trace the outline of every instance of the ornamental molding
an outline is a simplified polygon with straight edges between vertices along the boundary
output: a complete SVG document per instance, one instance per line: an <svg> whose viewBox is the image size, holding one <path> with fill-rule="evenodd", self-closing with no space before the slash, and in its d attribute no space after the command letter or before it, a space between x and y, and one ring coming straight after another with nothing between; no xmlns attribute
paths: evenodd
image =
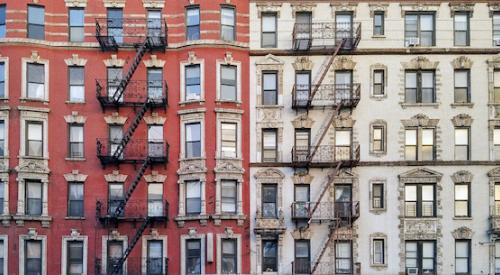
<svg viewBox="0 0 500 275"><path fill-rule="evenodd" d="M311 184L311 183L314 178L314 177L308 174L306 175L294 175L292 178L293 183L296 184Z"/></svg>
<svg viewBox="0 0 500 275"><path fill-rule="evenodd" d="M330 4L331 8L332 6L332 16L334 17L336 12L351 12L354 18L355 16L356 18L356 13L357 3L353 2L335 2Z"/></svg>
<svg viewBox="0 0 500 275"><path fill-rule="evenodd" d="M354 70L355 66L356 66L356 62L353 61L351 57L344 56L340 56L340 57L335 58L335 61L332 66L332 70Z"/></svg>
<svg viewBox="0 0 500 275"><path fill-rule="evenodd" d="M351 128L354 126L355 122L350 115L351 114L345 113L340 113L342 114L338 115L333 124L335 128Z"/></svg>
<svg viewBox="0 0 500 275"><path fill-rule="evenodd" d="M75 229L74 228L70 229L70 235L69 235L71 239L75 240L79 238L81 235L79 231L77 230L79 229Z"/></svg>
<svg viewBox="0 0 500 275"><path fill-rule="evenodd" d="M87 0L65 0L65 3L66 7L78 7L85 8L87 4Z"/></svg>
<svg viewBox="0 0 500 275"><path fill-rule="evenodd" d="M245 170L243 169L239 163L237 163L230 161L218 161L217 165L214 169L215 172L218 173L238 174L243 174Z"/></svg>
<svg viewBox="0 0 500 275"><path fill-rule="evenodd" d="M284 65L284 61L272 54L269 54L264 57L256 61L256 65Z"/></svg>
<svg viewBox="0 0 500 275"><path fill-rule="evenodd" d="M121 235L118 230L114 229L113 229L109 235L109 239L114 240L119 240L121 236Z"/></svg>
<svg viewBox="0 0 500 275"><path fill-rule="evenodd" d="M401 11L401 16L404 17L405 13L408 12L436 12L440 9L440 4L438 3L433 3L427 2L423 3L414 1L416 2L400 3Z"/></svg>
<svg viewBox="0 0 500 275"><path fill-rule="evenodd" d="M458 57L451 62L451 66L452 65L454 69L469 69L471 68L473 64L472 60L465 56L461 56L459 57Z"/></svg>
<svg viewBox="0 0 500 275"><path fill-rule="evenodd" d="M311 239L312 237L312 233L310 229L310 228L303 229L295 228L291 233L293 239Z"/></svg>
<svg viewBox="0 0 500 275"><path fill-rule="evenodd" d="M388 3L372 3L374 4L369 4L370 14L371 17L373 17L375 12L384 12L384 17L388 16L387 15L386 13L389 5Z"/></svg>
<svg viewBox="0 0 500 275"><path fill-rule="evenodd" d="M21 159L20 160L20 164L14 169L18 172L16 173L39 174L48 174L50 173L50 169L48 168L47 161L42 159L31 159L23 158ZM1 166L0 170L3 170Z"/></svg>
<svg viewBox="0 0 500 275"><path fill-rule="evenodd" d="M452 122L455 127L470 127L473 121L473 119L467 114L459 114L457 115L451 119Z"/></svg>
<svg viewBox="0 0 500 275"><path fill-rule="evenodd" d="M28 228L27 236L26 234L27 239L36 239L38 235L38 233L36 229L37 228Z"/></svg>
<svg viewBox="0 0 500 275"><path fill-rule="evenodd" d="M315 121L310 118L307 114L308 113L304 113L295 118L292 122L293 127L296 128L311 128Z"/></svg>
<svg viewBox="0 0 500 275"><path fill-rule="evenodd" d="M494 12L500 11L500 3L497 3L492 2L488 3L488 5L490 13L490 17L492 17Z"/></svg>
<svg viewBox="0 0 500 275"><path fill-rule="evenodd" d="M32 63L45 63L49 60L42 59L39 54L38 51L33 50L30 57L25 59L27 62Z"/></svg>
<svg viewBox="0 0 500 275"><path fill-rule="evenodd" d="M293 66L296 71L311 71L314 65L314 63L306 56L301 56L296 58L294 63L292 63Z"/></svg>
<svg viewBox="0 0 500 275"><path fill-rule="evenodd" d="M67 65L70 66L85 66L87 62L87 59L81 58L79 58L78 54L73 54L72 57L64 60Z"/></svg>
<svg viewBox="0 0 500 275"><path fill-rule="evenodd" d="M110 116L105 116L104 119L107 124L117 124L122 125L126 123L127 119L127 117L123 116L118 116L120 115L116 112L115 112Z"/></svg>
<svg viewBox="0 0 500 275"><path fill-rule="evenodd" d="M234 58L233 57L232 52L228 52L230 51L226 52L224 58L223 62L226 64L234 64L235 62Z"/></svg>
<svg viewBox="0 0 500 275"><path fill-rule="evenodd" d="M461 170L456 172L450 177L455 184L460 183L471 183L473 178L473 176L471 172L465 170Z"/></svg>
<svg viewBox="0 0 500 275"><path fill-rule="evenodd" d="M406 179L419 178L417 179L428 178L435 179L436 182L441 180L443 174L433 170L426 168L416 168L411 170L410 170L399 175L398 177L401 179Z"/></svg>
<svg viewBox="0 0 500 275"><path fill-rule="evenodd" d="M256 179L271 178L275 179L279 179L281 180L285 178L285 174L281 171L277 169L271 168L267 168L269 169L262 169L257 172L254 176Z"/></svg>
<svg viewBox="0 0 500 275"><path fill-rule="evenodd" d="M224 229L224 233L225 237L229 238L233 238L235 236L234 231L232 228L233 227L227 227Z"/></svg>
<svg viewBox="0 0 500 275"><path fill-rule="evenodd" d="M401 120L403 126L408 127L436 127L439 121L439 119L431 119L427 116L424 114L418 114L409 119Z"/></svg>
<svg viewBox="0 0 500 275"><path fill-rule="evenodd" d="M114 170L111 174L108 174L104 175L106 182L110 183L115 182L125 182L128 176L123 174L120 174L118 170Z"/></svg>
<svg viewBox="0 0 500 275"><path fill-rule="evenodd" d="M292 12L292 17L295 18L295 14L298 12L309 12L313 13L314 8L316 8L317 4L313 3L293 3L291 4ZM314 14L313 17L314 19Z"/></svg>
<svg viewBox="0 0 500 275"><path fill-rule="evenodd" d="M463 227L460 227L451 232L452 236L456 239L468 239L470 240L474 234L474 232L469 228L465 226L461 226Z"/></svg>
<svg viewBox="0 0 500 275"><path fill-rule="evenodd" d="M164 7L165 0L143 0L143 6L144 8L157 9L163 9Z"/></svg>
<svg viewBox="0 0 500 275"><path fill-rule="evenodd" d="M64 177L67 182L85 182L88 175L82 174L78 171L80 170L72 170L72 172L70 173L64 174Z"/></svg>
<svg viewBox="0 0 500 275"><path fill-rule="evenodd" d="M280 15L280 10L282 6L282 3L266 2L264 3L256 3L256 7L258 12L258 17L261 18L262 13L276 13L278 18Z"/></svg>
<svg viewBox="0 0 500 275"><path fill-rule="evenodd" d="M78 112L74 111L73 111L71 115L68 115L64 116L64 118L67 123L76 124L84 124L86 121L86 117L84 116L78 115Z"/></svg>
<svg viewBox="0 0 500 275"><path fill-rule="evenodd" d="M497 167L491 170L487 173L488 177L500 177L500 167Z"/></svg>
<svg viewBox="0 0 500 275"><path fill-rule="evenodd" d="M103 0L104 7L109 8L124 8L125 6L126 0Z"/></svg>
<svg viewBox="0 0 500 275"><path fill-rule="evenodd" d="M192 51L190 51L188 52L188 56L187 63L190 64L198 64L202 63L203 59L201 59L196 56L196 52Z"/></svg>
<svg viewBox="0 0 500 275"><path fill-rule="evenodd" d="M156 55L151 55L149 59L143 61L144 65L149 68L154 67L163 68L166 62L165 60L159 59L158 59Z"/></svg>
<svg viewBox="0 0 500 275"><path fill-rule="evenodd" d="M184 175L195 174L204 173L208 170L206 169L204 160L199 159L201 160L181 160L180 163L180 167L177 172L178 175Z"/></svg>
<svg viewBox="0 0 500 275"><path fill-rule="evenodd" d="M125 64L126 60L124 59L119 59L116 54L112 54L110 59L104 59L103 61L106 67L123 67Z"/></svg>
<svg viewBox="0 0 500 275"><path fill-rule="evenodd" d="M475 3L469 3L463 2L461 3L451 2L449 3L450 11L452 16L457 12L468 12L472 18Z"/></svg>
<svg viewBox="0 0 500 275"><path fill-rule="evenodd" d="M404 219L404 240L416 240L437 239L438 235L438 221L435 219Z"/></svg>
<svg viewBox="0 0 500 275"><path fill-rule="evenodd" d="M163 183L166 181L167 177L167 175L163 175L158 173L158 171L155 171L155 170L150 173L152 174L144 175L145 182L146 181L148 183Z"/></svg>
<svg viewBox="0 0 500 275"><path fill-rule="evenodd" d="M153 112L151 116L146 116L143 118L146 123L146 124L151 125L164 125L166 120L166 117L159 116L157 112Z"/></svg>
<svg viewBox="0 0 500 275"><path fill-rule="evenodd" d="M426 70L434 70L438 67L439 63L439 61L432 62L427 58L423 56L418 56L408 62L403 62L401 63L403 68L407 70L414 69L412 70L417 70L421 69Z"/></svg>

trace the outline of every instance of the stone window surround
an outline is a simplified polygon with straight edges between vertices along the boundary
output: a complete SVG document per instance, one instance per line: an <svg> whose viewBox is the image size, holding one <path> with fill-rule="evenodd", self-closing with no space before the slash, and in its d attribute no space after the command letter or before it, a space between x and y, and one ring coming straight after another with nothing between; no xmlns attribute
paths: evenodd
<svg viewBox="0 0 500 275"><path fill-rule="evenodd" d="M68 71L70 67L80 67L84 68L87 62L87 59L81 58L77 55L79 54L72 54L72 57L67 59L64 59L65 62L68 67ZM85 103L85 92L84 90L83 101L71 101L68 95L68 99L66 102L66 103L75 104L81 104ZM85 86L85 80L84 82L84 88ZM69 82L69 77L68 79L68 84ZM77 0L72 0L75 1Z"/></svg>
<svg viewBox="0 0 500 275"><path fill-rule="evenodd" d="M66 7L70 8L71 7L78 7L85 8L87 4L87 0L65 0Z"/></svg>
<svg viewBox="0 0 500 275"><path fill-rule="evenodd" d="M147 268L148 246L148 241L153 240L162 241L162 255L163 259L162 263L163 269L163 273L166 273L165 259L168 259L168 247L167 242L168 238L167 235L160 235L156 229L152 229L150 235L143 235L142 238L142 258L141 271L143 274L147 274Z"/></svg>
<svg viewBox="0 0 500 275"><path fill-rule="evenodd" d="M256 180L256 196L257 200L256 209L256 219L270 219L268 218L263 218L261 213L262 205L262 200L261 202L262 194L262 184L277 184L277 208L278 214L276 219L281 219L283 216L283 200L282 191L284 183L285 175L281 170L274 168L267 168L265 169L260 169L253 175Z"/></svg>
<svg viewBox="0 0 500 275"><path fill-rule="evenodd" d="M241 123L243 112L243 110L219 108L215 109L217 120L216 130L217 136L217 159L235 159L242 160L241 144L242 142L242 127ZM222 157L221 154L222 146L221 141L222 137L221 126L222 123L231 123L236 124L237 129L236 130L236 158L232 158Z"/></svg>
<svg viewBox="0 0 500 275"><path fill-rule="evenodd" d="M275 13L278 19L280 15L281 6L282 8L282 3L272 2L266 2L264 3L256 3L256 7L258 12L258 17L261 18L261 15L264 13Z"/></svg>
<svg viewBox="0 0 500 275"><path fill-rule="evenodd" d="M284 82L283 78L284 68L284 62L276 56L269 54L264 57L256 61L256 84L255 88L256 100L256 108L273 108L279 107L283 105L283 98ZM262 105L262 80L263 80L262 76L265 71L277 71L277 94L278 92L277 101L277 105Z"/></svg>
<svg viewBox="0 0 500 275"><path fill-rule="evenodd" d="M180 236L181 248L180 263L181 267L180 265L181 274L186 274L186 258L185 260L186 252L186 241L192 239L200 239L201 247L200 246L201 256L201 274L205 273L206 256L206 251L205 247L207 246L206 239L206 235L201 233L198 233L196 229L192 228L190 228L188 232L188 234L184 234Z"/></svg>
<svg viewBox="0 0 500 275"><path fill-rule="evenodd" d="M388 136L386 135L388 134L387 127L387 122L384 120L378 119L371 122L369 128L370 132L369 141L370 148L369 149L370 155L377 156L375 157L380 157L386 155L387 153ZM382 127L382 132L383 151L374 151L373 145L374 132L374 128L376 127Z"/></svg>
<svg viewBox="0 0 500 275"><path fill-rule="evenodd" d="M381 232L375 232L370 234L369 239L370 239L369 243L370 251L370 267L372 267L378 270L380 270L385 269L388 265L388 256L387 258L388 252L387 254L388 248L388 242L387 240L388 238L386 234ZM384 246L383 250L384 256L383 254L384 263L382 264L378 264L374 263L374 246L373 244L375 239L382 239L384 242Z"/></svg>
<svg viewBox="0 0 500 275"><path fill-rule="evenodd" d="M29 240L37 240L41 241L42 245L42 261L41 265L42 265L41 275L47 275L47 235L38 235L36 229L32 228L28 228L27 234L23 235L19 235L19 247L18 245L19 253L19 274L24 274L25 262L25 242Z"/></svg>
<svg viewBox="0 0 500 275"><path fill-rule="evenodd" d="M4 130L5 128L4 135L4 155L0 157L1 160L2 158L6 160L10 157L9 150L9 145L8 147L9 141L9 130L8 132L9 126L9 119L10 107L0 107L0 121L4 121ZM8 162L6 162L2 165L6 167L5 168L0 165L0 169L3 170L7 168L8 166Z"/></svg>
<svg viewBox="0 0 500 275"><path fill-rule="evenodd" d="M369 211L374 214L377 215L381 214L387 211L387 179L385 178L380 178L376 177L378 178L373 178L369 180ZM373 208L372 202L373 190L373 185L375 184L382 184L383 188L383 195L382 193L383 199L383 207L381 208Z"/></svg>
<svg viewBox="0 0 500 275"><path fill-rule="evenodd" d="M401 62L400 77L400 92L398 93L401 99L400 104L402 108L413 107L432 107L437 108L440 104L440 97L441 77L441 73L439 67L439 61L430 61L427 57L423 56L418 56L406 62ZM434 92L435 102L431 103L405 103L406 71L408 70L429 70L434 71Z"/></svg>
<svg viewBox="0 0 500 275"><path fill-rule="evenodd" d="M205 150L205 118L206 108L199 108L197 109L191 109L178 111L180 118L180 141L181 139L179 160L182 161L193 159L206 159ZM190 123L200 123L201 150L201 157L197 158L185 158L185 143L186 139L185 132L185 126Z"/></svg>
<svg viewBox="0 0 500 275"><path fill-rule="evenodd" d="M0 62L3 62L4 64L4 97L1 99L8 99L9 97L9 57L0 55Z"/></svg>
<svg viewBox="0 0 500 275"><path fill-rule="evenodd" d="M224 163L221 165L219 165L215 171L216 197L215 215L212 216L216 225L220 225L220 221L223 219L238 219L238 225L242 226L245 218L243 211L243 186L244 182L243 177L244 170L240 167L236 167L231 163ZM237 189L236 214L227 214L222 212L221 183L225 180L232 180L236 181Z"/></svg>
<svg viewBox="0 0 500 275"><path fill-rule="evenodd" d="M49 101L49 72L50 74L49 65L49 59L43 59L39 56L38 51L32 51L32 55L29 57L23 57L21 60L22 65L21 74L21 101L42 101L48 103ZM44 65L44 72L45 76L44 83L44 99L33 99L27 97L27 71L28 63L40 64Z"/></svg>
<svg viewBox="0 0 500 275"><path fill-rule="evenodd" d="M79 170L72 170L72 172L63 175L68 185L68 189L70 183L79 183L84 184L88 176L88 175L79 173ZM83 217L77 217L79 218L73 217L65 217L68 219L86 219ZM85 202L85 198L84 196L84 200ZM84 193L85 195L85 190Z"/></svg>
<svg viewBox="0 0 500 275"><path fill-rule="evenodd" d="M228 227L226 227L224 233L218 234L216 234L216 239L217 245L216 249L217 253L217 272L218 274L222 274L222 240L225 239L232 239L236 240L236 245L237 243L236 249L237 257L236 255L237 261L237 273L241 273L242 269L242 238L241 234L234 234L232 228Z"/></svg>
<svg viewBox="0 0 500 275"><path fill-rule="evenodd" d="M9 252L8 235L0 235L0 240L3 241L4 249L2 253L3 253L4 257L4 261L3 274L8 274L8 262L9 264L8 258Z"/></svg>
<svg viewBox="0 0 500 275"><path fill-rule="evenodd" d="M242 103L241 88L242 77L241 76L242 71L241 62L234 59L231 52L227 51L225 55L224 59L217 59L216 64L216 94L217 102L234 102L240 104ZM220 99L221 87L220 89L221 83L221 69L223 65L230 65L236 67L236 101L228 100L224 100Z"/></svg>
<svg viewBox="0 0 500 275"><path fill-rule="evenodd" d="M20 158L37 159L42 159L49 160L48 139L48 121L49 123L48 114L51 109L45 108L32 107L24 106L17 106L20 111L20 121L21 125L20 130L20 141L21 139L19 155ZM26 141L26 122L28 121L42 122L43 128L43 157L32 157L26 156L26 147L25 149Z"/></svg>
<svg viewBox="0 0 500 275"><path fill-rule="evenodd" d="M495 184L500 181L500 167L498 167L491 169L487 174L487 175L489 179L489 191L490 189L489 196L490 216L492 217L496 217L500 216L500 215L496 214L495 207Z"/></svg>
<svg viewBox="0 0 500 275"><path fill-rule="evenodd" d="M500 70L500 56L496 56L486 61L488 66L487 70L488 76L488 105L490 109L490 128L493 122L498 127L499 122L494 122L492 120L500 120L500 104L494 102L494 74L495 70ZM491 133L490 140L490 144L493 142Z"/></svg>
<svg viewBox="0 0 500 275"><path fill-rule="evenodd" d="M291 3L290 5L292 9L292 18L295 18L297 12L310 12L311 14L311 18L314 18L314 13L317 6L317 3Z"/></svg>
<svg viewBox="0 0 500 275"><path fill-rule="evenodd" d="M384 99L388 97L388 68L385 64L377 63L370 66L370 98L374 99L375 100L380 100ZM373 75L375 70L382 70L384 75L383 81L384 87L383 85L384 91L383 95L374 95L373 92L373 86L374 80Z"/></svg>
<svg viewBox="0 0 500 275"><path fill-rule="evenodd" d="M122 248L124 252L127 249L128 245L128 236L126 235L120 235L119 231L113 230L110 235L103 235L102 238L101 246L102 250L101 259L102 264L101 265L101 270L102 274L107 274L107 266L106 261L107 263L107 257L108 241L114 240L115 241L120 241L124 244ZM123 264L123 274L126 275L127 273L127 259Z"/></svg>
<svg viewBox="0 0 500 275"><path fill-rule="evenodd" d="M419 114L415 115L409 119L401 119L400 140L400 155L401 159L405 160L405 139L406 129L411 128L416 128L420 131L423 128L434 129L434 133L435 137L434 141L435 151L435 160L440 160L442 151L440 144L441 144L441 131L438 125L440 119L431 119L424 114ZM417 139L417 146L420 146L420 141L419 143ZM418 156L416 161L421 161Z"/></svg>
<svg viewBox="0 0 500 275"><path fill-rule="evenodd" d="M460 56L456 58L450 63L454 69L455 70L469 70L469 79L472 75L472 71L471 69L473 64L472 60L465 56ZM472 83L470 83L469 91L471 102L467 103L454 103L449 104L454 108L464 106L462 107L467 107L471 108L475 105L472 102L472 92L471 94L472 88Z"/></svg>
<svg viewBox="0 0 500 275"><path fill-rule="evenodd" d="M0 206L3 210L2 215L0 215L0 220L4 226L8 226L10 223L9 201L9 174L7 171L3 171L1 172L0 173L0 182L3 183L3 191L5 195L3 205L0 205Z"/></svg>
<svg viewBox="0 0 500 275"><path fill-rule="evenodd" d="M83 271L82 275L87 275L88 252L88 238L89 237L80 235L80 233L75 229L71 229L71 231L70 235L62 236L62 240L61 263L61 275L67 275L67 261L68 257L67 256L67 246L69 241L82 241L83 243Z"/></svg>
<svg viewBox="0 0 500 275"><path fill-rule="evenodd" d="M84 139L83 143L85 144L85 128L84 125L86 121L87 117L79 115L77 111L73 111L71 115L67 115L63 117L68 125L68 128L73 125L81 125L84 129ZM64 159L68 160L77 160L82 161L80 160L85 160L85 152L83 156L84 157L69 157L69 156ZM69 143L69 132L68 130L68 141Z"/></svg>
<svg viewBox="0 0 500 275"><path fill-rule="evenodd" d="M491 118L488 122L489 126L489 135L490 153L490 160L495 160L495 152L494 139L493 141L494 136L494 132L495 128L500 128L500 120L496 119L492 120Z"/></svg>
<svg viewBox="0 0 500 275"><path fill-rule="evenodd" d="M196 102L201 103L205 101L205 60L196 56L196 54L193 50L188 53L188 59L180 62L180 99L179 104L182 105ZM185 68L190 65L200 65L200 99L196 100L186 100L185 97L186 93L185 88Z"/></svg>
<svg viewBox="0 0 500 275"><path fill-rule="evenodd" d="M266 272L262 274L282 274L283 270L283 260L282 262L284 251L283 253L284 239L284 234L280 234L275 236L271 236L256 234L255 242L256 244L256 270L261 273L262 267L262 257L263 259L262 250L262 241L265 240L276 240L278 245L277 258L277 272L273 273Z"/></svg>
<svg viewBox="0 0 500 275"><path fill-rule="evenodd" d="M277 138L276 149L277 153L276 162L280 162L283 161L283 154L282 150L283 140L283 133L284 131L283 126L283 122L273 122L257 122L256 146L256 158L258 162L262 162L262 147L263 129L277 129Z"/></svg>

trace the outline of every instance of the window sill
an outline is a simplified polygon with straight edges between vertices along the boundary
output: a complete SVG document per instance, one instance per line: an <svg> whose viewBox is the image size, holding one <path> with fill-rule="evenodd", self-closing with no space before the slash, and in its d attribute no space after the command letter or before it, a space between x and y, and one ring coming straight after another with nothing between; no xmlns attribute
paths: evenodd
<svg viewBox="0 0 500 275"><path fill-rule="evenodd" d="M237 104L239 105L242 104L242 101L236 100L237 101L233 100L219 100L221 99L214 101L219 104L224 104L228 103Z"/></svg>
<svg viewBox="0 0 500 275"><path fill-rule="evenodd" d="M471 220L472 222L472 217L453 217L453 220Z"/></svg>
<svg viewBox="0 0 500 275"><path fill-rule="evenodd" d="M177 216L173 219L177 222L178 227L184 227L185 222L188 221L199 221L202 226L206 226L208 222L209 216L210 215L203 215L199 214L201 215L191 215Z"/></svg>
<svg viewBox="0 0 500 275"><path fill-rule="evenodd" d="M383 100L387 98L387 94L379 95L375 95L371 94L370 97L371 99L379 101Z"/></svg>
<svg viewBox="0 0 500 275"><path fill-rule="evenodd" d="M387 37L384 35L372 35L372 39L384 39Z"/></svg>
<svg viewBox="0 0 500 275"><path fill-rule="evenodd" d="M388 265L386 264L370 264L370 267L378 269L384 269L388 267Z"/></svg>
<svg viewBox="0 0 500 275"><path fill-rule="evenodd" d="M474 104L475 103L453 103L449 105L453 108L462 107L464 107L473 108Z"/></svg>
<svg viewBox="0 0 500 275"><path fill-rule="evenodd" d="M52 217L50 216L38 216L20 215L14 215L13 214L12 219L15 220L17 225L22 226L23 226L25 221L36 221L41 222L43 228L44 227L49 227L51 220L52 222Z"/></svg>
<svg viewBox="0 0 500 275"><path fill-rule="evenodd" d="M242 161L244 160L240 157L224 157L218 156L214 159L219 160L234 161Z"/></svg>
<svg viewBox="0 0 500 275"><path fill-rule="evenodd" d="M413 107L430 107L437 108L439 107L439 103L400 103L400 104L402 108Z"/></svg>
<svg viewBox="0 0 500 275"><path fill-rule="evenodd" d="M83 101L65 101L66 104L84 104L87 102Z"/></svg>
<svg viewBox="0 0 500 275"><path fill-rule="evenodd" d="M84 220L87 218L83 217L65 217L65 220Z"/></svg>
<svg viewBox="0 0 500 275"><path fill-rule="evenodd" d="M221 220L237 220L238 227L239 226L243 226L243 224L246 218L246 216L241 214L233 214L225 213L221 213L219 214L215 214L210 217L214 220L215 225L219 225L221 224Z"/></svg>
<svg viewBox="0 0 500 275"><path fill-rule="evenodd" d="M79 162L83 161L87 161L86 160L85 158L81 158L73 157L74 158L70 157L65 158L66 161L81 161Z"/></svg>
<svg viewBox="0 0 500 275"><path fill-rule="evenodd" d="M184 106L190 104L198 103L200 105L204 104L205 100L203 99L197 99L199 100L194 100L180 101L179 104L180 106Z"/></svg>
<svg viewBox="0 0 500 275"><path fill-rule="evenodd" d="M282 105L258 105L256 106L257 108L268 109L281 108L285 107Z"/></svg>
<svg viewBox="0 0 500 275"><path fill-rule="evenodd" d="M31 156L21 155L23 156L18 156L19 159L25 159L40 160L49 160L49 158L48 157L38 156Z"/></svg>
<svg viewBox="0 0 500 275"><path fill-rule="evenodd" d="M385 151L371 151L368 153L372 156L377 157L381 157L387 155L387 152Z"/></svg>
<svg viewBox="0 0 500 275"><path fill-rule="evenodd" d="M32 102L40 102L46 104L50 103L49 102L48 100L44 99L38 99L22 97L21 96L20 101L21 103Z"/></svg>
<svg viewBox="0 0 500 275"><path fill-rule="evenodd" d="M387 212L387 209L383 208L378 208L376 209L370 209L369 212L375 215L379 215L384 213Z"/></svg>
<svg viewBox="0 0 500 275"><path fill-rule="evenodd" d="M206 157L202 156L203 157L199 157L183 158L179 158L179 162L188 161L202 161L206 160Z"/></svg>

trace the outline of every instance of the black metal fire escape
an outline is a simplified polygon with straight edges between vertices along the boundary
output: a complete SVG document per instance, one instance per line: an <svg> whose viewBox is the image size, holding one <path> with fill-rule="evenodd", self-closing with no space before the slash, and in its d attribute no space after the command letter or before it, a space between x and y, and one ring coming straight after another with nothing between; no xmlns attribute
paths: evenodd
<svg viewBox="0 0 500 275"><path fill-rule="evenodd" d="M135 233L122 255L113 265L111 270L107 270L107 274L120 274L123 270L124 263L148 226L152 225L156 222L166 223L168 219L168 202L165 202L162 215L149 216L146 203L138 207L133 215L128 217L124 215L127 204L130 200L134 191L148 168L155 164L167 164L169 147L165 141L157 142L151 144L146 140L133 141L132 137L147 111L158 107L166 108L168 87L165 82L161 84L162 95L151 97L148 93L148 81L131 80L146 53L160 50L164 52L167 46L167 30L164 20L156 19L154 21L141 19L145 22L138 22L139 19L121 19L121 32L110 31L110 21L106 19L96 19L96 37L103 51L116 51L122 47L136 47L136 55L126 70L125 77L119 80L120 84L116 85L116 80L96 80L96 90L97 98L104 112L106 108L117 108L127 106L132 106L135 113L134 118L122 137L118 140L104 139L97 139L97 155L104 167L110 164L119 165L123 163L130 163L140 166L132 180L128 186L123 198L118 204L111 208L108 201L107 214L102 216L102 201L96 201L96 217L101 224L110 230L120 222L127 221L133 222L134 226L139 223ZM128 97L127 94L134 94Z"/></svg>
<svg viewBox="0 0 500 275"><path fill-rule="evenodd" d="M361 37L361 25L352 23L349 26L350 31L346 32L344 26L342 32L338 31L339 26L334 23L297 23L294 28L293 35L293 49L306 55L313 51L320 51L328 54L313 82L304 94L304 87L294 86L292 93L292 108L299 112L307 112L315 108L322 108L326 115L316 135L308 148L293 147L292 152L292 164L296 169L323 168L330 169L315 200L311 202L293 202L292 207L292 218L299 227L308 227L313 223L326 223L329 227L329 232L312 262L305 263L292 262L293 274L314 274L319 271L321 273L325 271L321 268L323 256L330 246L340 238L352 240L352 225L359 215L359 204L355 202L321 202L332 186L342 169L348 169L356 166L359 161L359 146L351 144L347 151L338 150L335 146L321 145L331 126L336 121L343 110L353 111L360 99L360 93L359 84L323 84L327 74L338 55L349 53L355 50ZM334 264L327 263L328 275L335 270Z"/></svg>

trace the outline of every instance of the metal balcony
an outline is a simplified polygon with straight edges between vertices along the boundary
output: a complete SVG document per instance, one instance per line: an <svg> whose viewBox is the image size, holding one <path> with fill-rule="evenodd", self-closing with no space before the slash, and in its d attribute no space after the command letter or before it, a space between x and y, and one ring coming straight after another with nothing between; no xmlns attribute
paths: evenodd
<svg viewBox="0 0 500 275"><path fill-rule="evenodd" d="M353 221L359 217L359 202L293 202L291 206L292 219L296 221L305 220L310 220L319 222L324 221L341 220L348 220Z"/></svg>
<svg viewBox="0 0 500 275"><path fill-rule="evenodd" d="M357 22L353 23L336 23L332 21L326 22L300 23L295 23L292 35L293 43L293 50L298 51L305 51L323 49L333 49L343 41L344 41L341 51L353 51L357 46L361 37L361 23Z"/></svg>
<svg viewBox="0 0 500 275"><path fill-rule="evenodd" d="M170 259L166 258L128 257L126 261L126 274L131 275L168 275L168 268L169 260ZM113 270L115 270L121 258L115 257L110 257L103 263L101 258L97 257L94 259L95 263L95 272L92 274L101 275L111 275ZM104 263L106 266L106 273L102 273L102 266Z"/></svg>
<svg viewBox="0 0 500 275"><path fill-rule="evenodd" d="M121 47L137 47L144 42L145 38L148 40L148 47L151 51L156 50L164 51L167 46L167 34L168 32L166 23L164 19L157 19L113 18L96 18L96 37L101 47L101 51L116 51Z"/></svg>
<svg viewBox="0 0 500 275"><path fill-rule="evenodd" d="M122 154L117 157L114 157L114 153L117 149L122 139L97 139L97 156L103 165L111 164L130 163L134 164L143 163L146 158L148 158L151 164L168 163L169 155L169 144L162 140L133 139L129 141Z"/></svg>
<svg viewBox="0 0 500 275"><path fill-rule="evenodd" d="M292 93L292 108L296 110L303 109L311 109L315 107L324 108L331 107L335 108L340 104L344 107L352 108L356 107L360 100L360 83L354 83L352 84L332 84L310 85L294 85ZM316 91L313 96L312 91Z"/></svg>
<svg viewBox="0 0 500 275"><path fill-rule="evenodd" d="M96 201L96 219L104 226L115 224L119 222L142 222L149 218L153 222L165 222L169 220L169 204L167 200L163 201L133 200L128 202L125 209L121 215L116 216L115 211L121 201L119 200L109 201L102 199Z"/></svg>
<svg viewBox="0 0 500 275"><path fill-rule="evenodd" d="M138 107L143 105L147 100L148 108L166 108L168 105L168 85L166 81L160 82L141 80L130 80L127 86L127 91L123 94L119 100L115 100L114 95L121 80L96 79L96 96L103 110L108 107L114 107L127 106Z"/></svg>
<svg viewBox="0 0 500 275"><path fill-rule="evenodd" d="M341 164L341 168L346 167L353 167L359 162L360 154L359 144L354 144L350 146L321 145L316 147L314 146L294 146L292 150L292 166L297 167L324 168L329 168L335 166L339 163ZM311 153L316 149L315 153L311 158Z"/></svg>
<svg viewBox="0 0 500 275"><path fill-rule="evenodd" d="M292 273L293 275L300 274L311 274L312 264L310 260L311 259L301 258L296 258L295 261L292 261Z"/></svg>

